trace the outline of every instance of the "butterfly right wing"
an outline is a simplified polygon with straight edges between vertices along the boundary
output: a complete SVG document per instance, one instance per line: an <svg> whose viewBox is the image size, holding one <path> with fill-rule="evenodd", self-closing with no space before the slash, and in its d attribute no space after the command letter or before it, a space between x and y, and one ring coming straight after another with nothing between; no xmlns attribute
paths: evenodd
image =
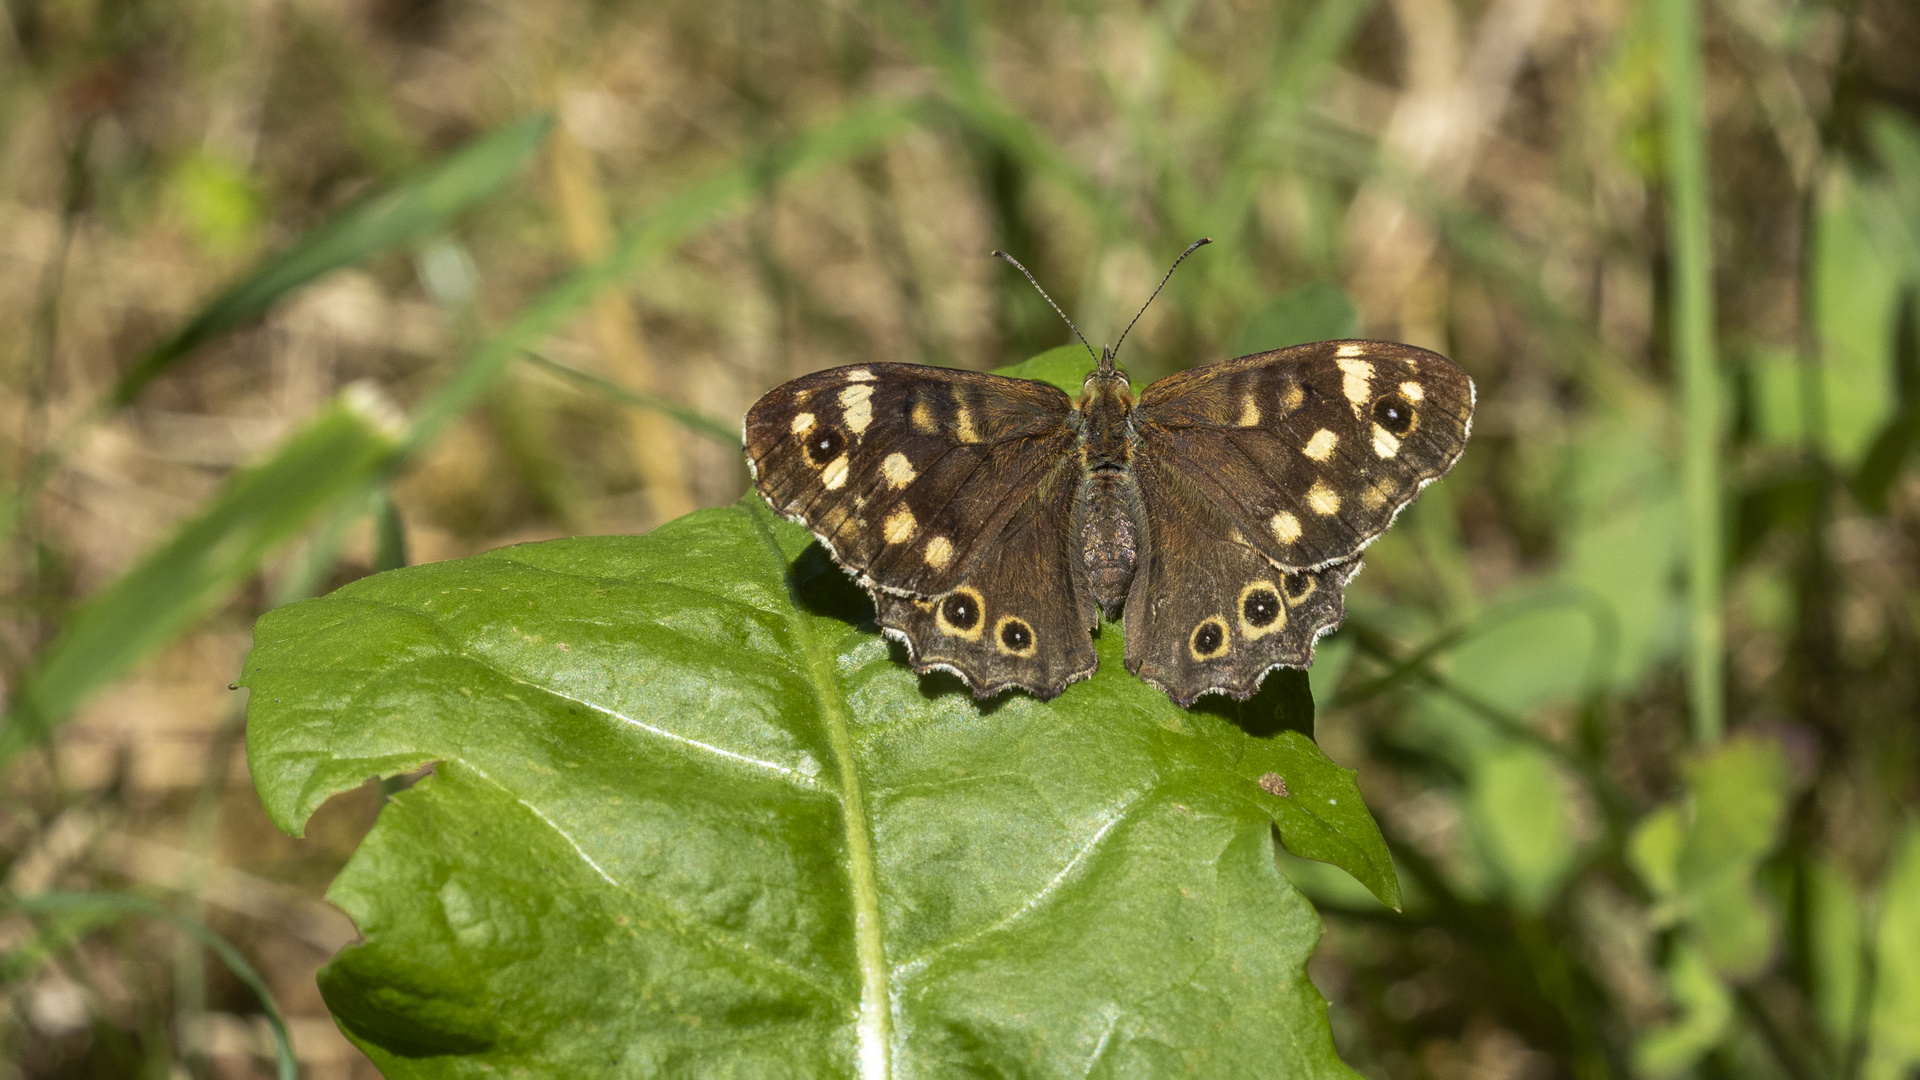
<svg viewBox="0 0 1920 1080"><path fill-rule="evenodd" d="M763 396L747 413L744 433L749 464L759 491L777 512L810 528L862 585L901 595L943 595L963 580L1052 468L1073 454L1072 403L1057 388L1030 381L922 365L876 363L817 372L788 382Z"/></svg>
<svg viewBox="0 0 1920 1080"><path fill-rule="evenodd" d="M1471 378L1446 358L1415 346L1379 341L1326 341L1204 365L1168 376L1146 388L1134 413L1137 459L1157 461L1205 495L1226 520L1273 562L1292 569L1310 569L1348 561L1379 536L1425 485L1446 474L1465 448L1475 404Z"/></svg>
<svg viewBox="0 0 1920 1080"><path fill-rule="evenodd" d="M1184 708L1206 693L1221 693L1243 700L1255 693L1266 674L1275 667L1309 668L1318 638L1338 627L1344 618L1343 588L1361 566L1358 557L1315 570L1293 570L1277 565L1254 545L1195 483L1163 463L1150 458L1137 461L1134 472L1146 518L1146 539L1125 604L1125 663L1129 670L1165 692Z"/></svg>

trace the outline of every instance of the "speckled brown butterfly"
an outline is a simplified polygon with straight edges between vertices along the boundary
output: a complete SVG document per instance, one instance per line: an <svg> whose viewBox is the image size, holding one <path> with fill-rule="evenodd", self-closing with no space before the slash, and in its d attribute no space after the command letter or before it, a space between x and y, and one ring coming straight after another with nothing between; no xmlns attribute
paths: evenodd
<svg viewBox="0 0 1920 1080"><path fill-rule="evenodd" d="M1020 379L912 364L872 363L816 372L773 389L747 412L744 441L758 490L778 513L806 525L874 598L879 627L906 644L915 671L952 670L981 698L1018 686L1045 700L1096 670L1092 630L1124 607L1125 665L1185 707L1207 692L1248 698L1271 668L1309 666L1316 640L1344 619L1342 589L1359 568L1359 556L1424 486L1447 473L1466 445L1474 402L1474 384L1457 366L1435 353L1403 344L1354 340L1320 342L1219 362L1157 380L1135 400L1110 348L1102 351L1077 403L1052 385Z"/></svg>

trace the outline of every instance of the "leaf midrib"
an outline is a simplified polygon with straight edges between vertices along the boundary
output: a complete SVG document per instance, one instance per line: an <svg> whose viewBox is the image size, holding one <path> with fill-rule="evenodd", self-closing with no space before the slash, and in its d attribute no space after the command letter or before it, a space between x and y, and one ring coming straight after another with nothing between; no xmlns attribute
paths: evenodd
<svg viewBox="0 0 1920 1080"><path fill-rule="evenodd" d="M840 795L861 987L857 1024L857 1075L864 1080L886 1080L892 1076L890 1058L892 1036L890 986L883 939L876 867L861 778L855 761L847 701L838 681L833 659L822 646L814 630L812 617L806 613L792 587L788 561L767 523L768 510L743 509L768 550L789 593L790 623L806 660L806 669L841 779Z"/></svg>

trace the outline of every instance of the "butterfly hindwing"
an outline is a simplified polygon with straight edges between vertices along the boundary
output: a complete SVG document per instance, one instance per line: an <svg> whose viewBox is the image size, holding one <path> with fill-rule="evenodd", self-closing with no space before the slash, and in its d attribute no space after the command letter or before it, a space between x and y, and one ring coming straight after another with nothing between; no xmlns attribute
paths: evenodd
<svg viewBox="0 0 1920 1080"><path fill-rule="evenodd" d="M1314 570L1286 570L1254 547L1195 484L1156 461L1137 461L1134 472L1146 513L1148 542L1138 563L1124 609L1126 667L1186 707L1203 694L1219 692L1242 700L1254 694L1265 674L1276 666L1308 668L1318 637L1338 626L1344 617L1343 588L1359 567L1358 558Z"/></svg>
<svg viewBox="0 0 1920 1080"><path fill-rule="evenodd" d="M1373 341L1319 342L1208 365L1160 379L1145 390L1134 413L1137 456L1189 481L1267 558L1290 569L1312 569L1350 560L1383 531L1421 487L1447 473L1465 447L1475 398L1472 381L1445 357L1413 346Z"/></svg>
<svg viewBox="0 0 1920 1080"><path fill-rule="evenodd" d="M920 365L877 363L822 371L791 381L760 399L747 414L744 436L757 488L778 513L807 525L866 587L922 597L945 594L969 575L971 564L990 548L1045 476L1072 456L1071 403L1058 389L1036 382Z"/></svg>
<svg viewBox="0 0 1920 1080"><path fill-rule="evenodd" d="M1012 686L1024 687L1042 700L1053 698L1072 682L1090 675L1098 664L1090 634L1097 617L1080 554L1064 525L1071 515L1080 472L1064 460L1033 489L998 534L991 557L976 561L969 574L944 593L923 597L876 592L876 620L882 628L905 642L915 671L953 670L963 677L978 697L990 696Z"/></svg>

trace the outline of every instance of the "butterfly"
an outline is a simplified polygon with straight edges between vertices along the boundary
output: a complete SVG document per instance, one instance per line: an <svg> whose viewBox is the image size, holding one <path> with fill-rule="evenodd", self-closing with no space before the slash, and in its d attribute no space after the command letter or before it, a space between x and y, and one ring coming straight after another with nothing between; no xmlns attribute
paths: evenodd
<svg viewBox="0 0 1920 1080"><path fill-rule="evenodd" d="M1309 667L1316 641L1344 619L1343 589L1360 567L1360 555L1424 486L1446 474L1466 447L1476 394L1472 380L1448 359L1423 348L1381 341L1343 340L1313 343L1216 362L1161 378L1135 397L1112 349L1102 349L1077 401L1050 384L963 370L881 361L814 372L771 390L748 411L743 434L757 490L778 514L806 526L873 598L878 627L905 644L915 672L951 671L983 699L1017 686L1046 701L1096 670L1093 636L1102 613L1123 623L1125 667L1185 707L1210 692L1246 699L1273 667Z"/></svg>

